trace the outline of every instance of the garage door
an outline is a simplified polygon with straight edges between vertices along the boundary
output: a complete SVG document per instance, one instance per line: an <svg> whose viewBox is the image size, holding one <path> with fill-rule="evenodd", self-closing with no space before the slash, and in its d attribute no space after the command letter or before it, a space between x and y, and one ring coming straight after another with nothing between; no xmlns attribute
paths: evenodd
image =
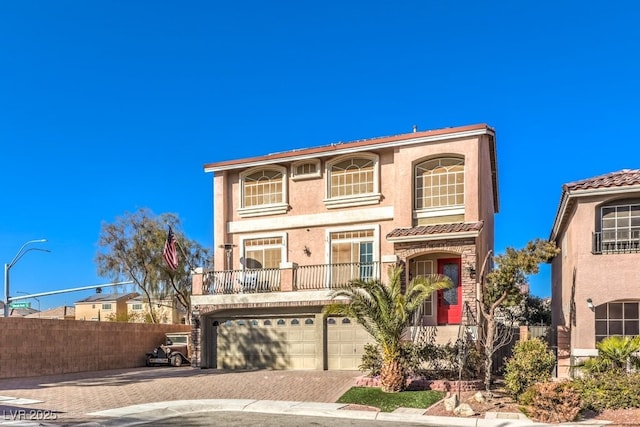
<svg viewBox="0 0 640 427"><path fill-rule="evenodd" d="M357 323L347 318L327 318L327 365L329 370L358 370L361 363L365 344L374 342L371 336Z"/></svg>
<svg viewBox="0 0 640 427"><path fill-rule="evenodd" d="M273 317L275 318L245 319L235 319L222 322L218 325L217 342L217 364L218 368L235 369L251 368L292 369L316 369L316 354L323 354L320 350L316 349L316 327L314 317Z"/></svg>

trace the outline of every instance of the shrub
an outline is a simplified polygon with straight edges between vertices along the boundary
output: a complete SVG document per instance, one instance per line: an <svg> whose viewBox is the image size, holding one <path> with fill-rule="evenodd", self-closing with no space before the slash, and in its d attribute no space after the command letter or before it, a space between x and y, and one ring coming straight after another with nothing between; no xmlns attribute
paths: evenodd
<svg viewBox="0 0 640 427"><path fill-rule="evenodd" d="M536 383L548 381L551 377L551 373L555 363L555 356L548 348L547 344L543 341L537 338L532 340L521 341L516 344L513 349L513 355L507 362L505 370L505 387L508 391L515 399L520 400L520 395L531 386Z"/></svg>
<svg viewBox="0 0 640 427"><path fill-rule="evenodd" d="M577 367L582 368L590 374L604 372L611 370L624 371L630 372L632 368L636 368L640 367L640 358L636 355L640 348L640 337L609 336L595 345L598 350L598 357L588 359Z"/></svg>
<svg viewBox="0 0 640 427"><path fill-rule="evenodd" d="M359 367L359 371L366 372L370 377L379 376L382 366L382 357L381 353L380 348L377 344L365 344L364 351Z"/></svg>
<svg viewBox="0 0 640 427"><path fill-rule="evenodd" d="M527 409L528 413L535 421L549 423L558 423L574 421L577 417L582 407L581 399L579 394L572 383L568 381L563 381L559 382L548 382L538 383L530 387L531 393L527 393L530 397L531 401Z"/></svg>
<svg viewBox="0 0 640 427"><path fill-rule="evenodd" d="M626 374L616 370L607 372L597 373L587 377L574 380L574 385L580 394L585 407L599 412L606 409L613 409L636 408L640 407L640 373L632 373Z"/></svg>

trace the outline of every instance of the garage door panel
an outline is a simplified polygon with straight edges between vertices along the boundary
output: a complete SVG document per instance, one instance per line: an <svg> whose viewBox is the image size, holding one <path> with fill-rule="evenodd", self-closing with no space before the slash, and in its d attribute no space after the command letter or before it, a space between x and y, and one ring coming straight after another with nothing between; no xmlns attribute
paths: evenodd
<svg viewBox="0 0 640 427"><path fill-rule="evenodd" d="M316 354L320 353L316 348L315 326L311 323L304 323L305 318L291 317L278 317L263 319L237 319L221 323L219 327L217 343L218 366L224 368L255 368L288 369L316 369Z"/></svg>
<svg viewBox="0 0 640 427"><path fill-rule="evenodd" d="M348 319L340 318L332 318L327 323L327 368L331 370L358 370L361 363L365 344L373 342L372 338L361 325Z"/></svg>

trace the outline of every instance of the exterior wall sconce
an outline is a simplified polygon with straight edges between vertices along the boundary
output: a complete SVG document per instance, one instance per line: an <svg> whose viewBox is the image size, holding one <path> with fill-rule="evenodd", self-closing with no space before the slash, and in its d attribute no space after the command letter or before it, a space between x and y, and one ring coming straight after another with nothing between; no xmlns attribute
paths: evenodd
<svg viewBox="0 0 640 427"><path fill-rule="evenodd" d="M466 271L472 279L475 279L476 277L476 271L474 266L470 264L468 264L465 268Z"/></svg>
<svg viewBox="0 0 640 427"><path fill-rule="evenodd" d="M305 245L303 250L304 254L308 257L311 256L311 252L309 248Z"/></svg>
<svg viewBox="0 0 640 427"><path fill-rule="evenodd" d="M591 298L587 298L586 303L587 301L587 307L592 311L594 310L594 306L593 302Z"/></svg>

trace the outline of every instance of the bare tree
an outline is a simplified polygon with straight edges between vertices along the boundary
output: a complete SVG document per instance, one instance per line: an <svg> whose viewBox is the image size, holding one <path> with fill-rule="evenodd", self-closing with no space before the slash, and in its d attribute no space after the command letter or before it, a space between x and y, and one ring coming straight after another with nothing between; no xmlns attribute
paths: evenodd
<svg viewBox="0 0 640 427"><path fill-rule="evenodd" d="M539 239L535 239L527 244L525 248L518 250L509 247L505 249L505 254L493 257L495 268L489 272L484 274L492 253L488 254L484 261L480 277L481 282L479 300L479 306L482 315L478 340L479 349L484 356L485 389L489 392L492 378L493 357L497 350L510 343L513 335L513 317L506 307L517 305L524 297L520 286L527 284L527 275L538 274L540 264L548 262L560 252L554 242Z"/></svg>
<svg viewBox="0 0 640 427"><path fill-rule="evenodd" d="M180 231L180 221L175 214L167 213L155 216L149 209L141 209L133 213L128 212L111 223L103 223L98 243L100 249L95 257L99 275L115 280L132 280L143 295L145 301L151 309L149 310L151 321L156 324L158 320L152 305L153 301L171 299L177 308L182 308L187 314L185 321L190 322L191 306L190 302L191 286L191 269L197 267L208 267L210 263L209 251L195 241L187 239ZM168 227L172 228L179 248L178 253L178 268L174 270L168 267L163 257L163 250L167 237Z"/></svg>

